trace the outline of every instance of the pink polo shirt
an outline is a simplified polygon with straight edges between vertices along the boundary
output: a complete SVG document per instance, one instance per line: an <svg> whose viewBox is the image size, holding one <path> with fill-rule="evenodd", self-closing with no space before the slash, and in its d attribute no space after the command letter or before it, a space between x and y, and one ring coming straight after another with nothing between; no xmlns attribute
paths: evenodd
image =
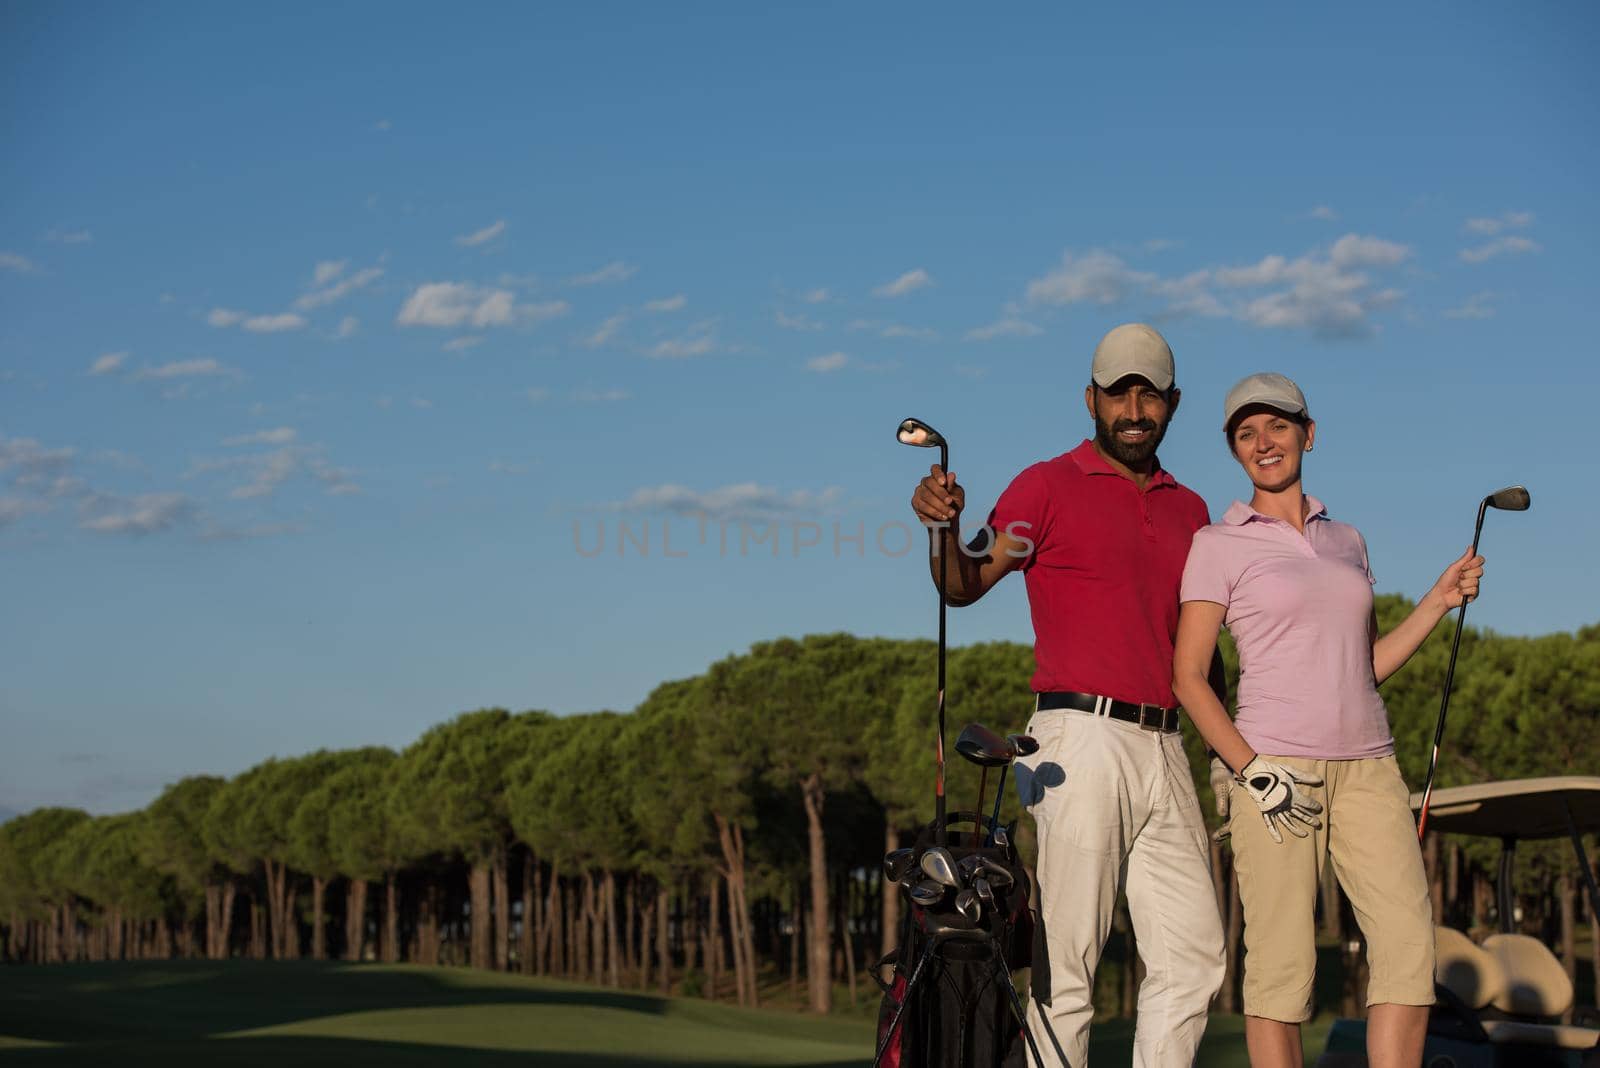
<svg viewBox="0 0 1600 1068"><path fill-rule="evenodd" d="M1005 530L1033 545L1023 567L1035 636L1036 670L1030 682L1035 692L1064 691L1102 695L1125 701L1171 707L1177 703L1171 689L1173 645L1178 613L1178 587L1192 535L1209 521L1204 501L1158 466L1143 488L1117 472L1086 439L1071 451L1024 469L1001 495L987 521L994 530Z"/></svg>
<svg viewBox="0 0 1600 1068"><path fill-rule="evenodd" d="M1251 747L1261 754L1326 759L1385 757L1395 750L1385 707L1376 687L1369 630L1373 581L1364 540L1354 527L1329 518L1321 501L1308 496L1310 516L1303 535L1287 522L1260 514L1244 502L1234 502L1221 521L1195 533L1182 580L1181 601L1210 601L1226 607L1225 623L1238 646L1240 667L1235 725Z"/></svg>

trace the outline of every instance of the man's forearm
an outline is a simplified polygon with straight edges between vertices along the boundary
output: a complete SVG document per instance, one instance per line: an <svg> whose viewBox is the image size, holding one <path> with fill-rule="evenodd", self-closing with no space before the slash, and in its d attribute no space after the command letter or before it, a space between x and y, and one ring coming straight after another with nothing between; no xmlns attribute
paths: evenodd
<svg viewBox="0 0 1600 1068"><path fill-rule="evenodd" d="M929 557L930 573L936 589L940 589L941 573L944 579L942 592L947 603L953 606L970 604L983 594L979 570L982 561L965 552L960 542L959 529L953 523L942 529L930 528Z"/></svg>

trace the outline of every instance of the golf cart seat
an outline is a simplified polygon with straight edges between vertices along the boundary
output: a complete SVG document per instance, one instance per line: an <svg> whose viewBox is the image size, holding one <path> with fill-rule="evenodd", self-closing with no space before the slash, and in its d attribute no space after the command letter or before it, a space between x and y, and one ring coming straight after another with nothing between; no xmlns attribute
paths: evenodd
<svg viewBox="0 0 1600 1068"><path fill-rule="evenodd" d="M1531 1020L1544 1021L1559 1017L1573 1005L1574 991L1562 965L1549 948L1537 939L1520 934L1497 934L1486 938L1481 951L1493 957L1504 976L1504 986L1492 1000L1492 1007L1510 1018L1483 1020L1483 1026L1493 1043L1512 1042L1553 1046L1565 1049L1588 1050L1600 1045L1600 1030Z"/></svg>

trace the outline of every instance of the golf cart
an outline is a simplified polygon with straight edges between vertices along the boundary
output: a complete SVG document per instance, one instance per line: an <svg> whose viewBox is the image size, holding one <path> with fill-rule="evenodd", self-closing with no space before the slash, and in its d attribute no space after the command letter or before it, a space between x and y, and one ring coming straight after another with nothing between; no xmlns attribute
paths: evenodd
<svg viewBox="0 0 1600 1068"><path fill-rule="evenodd" d="M1556 955L1539 940L1514 932L1514 900L1511 877L1517 841L1569 836L1584 880L1592 916L1600 914L1600 897L1583 843L1584 833L1600 832L1600 776L1564 776L1485 783L1437 790L1432 797L1429 826L1432 830L1499 838L1503 844L1496 887L1500 930L1477 945L1464 932L1443 926L1436 929L1436 1004L1431 1014L1422 1063L1425 1068L1462 1068L1553 1065L1592 1068L1600 1065L1600 1020L1588 1019L1589 1026L1562 1025L1559 1018L1573 1005L1574 989ZM1334 1023L1318 1068L1366 1064L1366 1021L1341 1019ZM1423 804L1420 792L1410 799L1414 811Z"/></svg>

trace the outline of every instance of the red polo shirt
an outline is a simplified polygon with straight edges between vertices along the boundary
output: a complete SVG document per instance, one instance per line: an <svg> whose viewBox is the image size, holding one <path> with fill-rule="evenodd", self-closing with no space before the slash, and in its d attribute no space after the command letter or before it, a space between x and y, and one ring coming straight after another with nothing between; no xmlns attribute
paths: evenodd
<svg viewBox="0 0 1600 1068"><path fill-rule="evenodd" d="M1035 692L1074 691L1173 708L1177 703L1171 689L1173 646L1179 611L1179 588L1192 536L1210 521L1204 501L1158 466L1143 490L1110 467L1089 439L1071 451L1023 470L1004 491L988 518L990 526L1034 543L1023 566L1035 635L1036 671L1030 683Z"/></svg>

